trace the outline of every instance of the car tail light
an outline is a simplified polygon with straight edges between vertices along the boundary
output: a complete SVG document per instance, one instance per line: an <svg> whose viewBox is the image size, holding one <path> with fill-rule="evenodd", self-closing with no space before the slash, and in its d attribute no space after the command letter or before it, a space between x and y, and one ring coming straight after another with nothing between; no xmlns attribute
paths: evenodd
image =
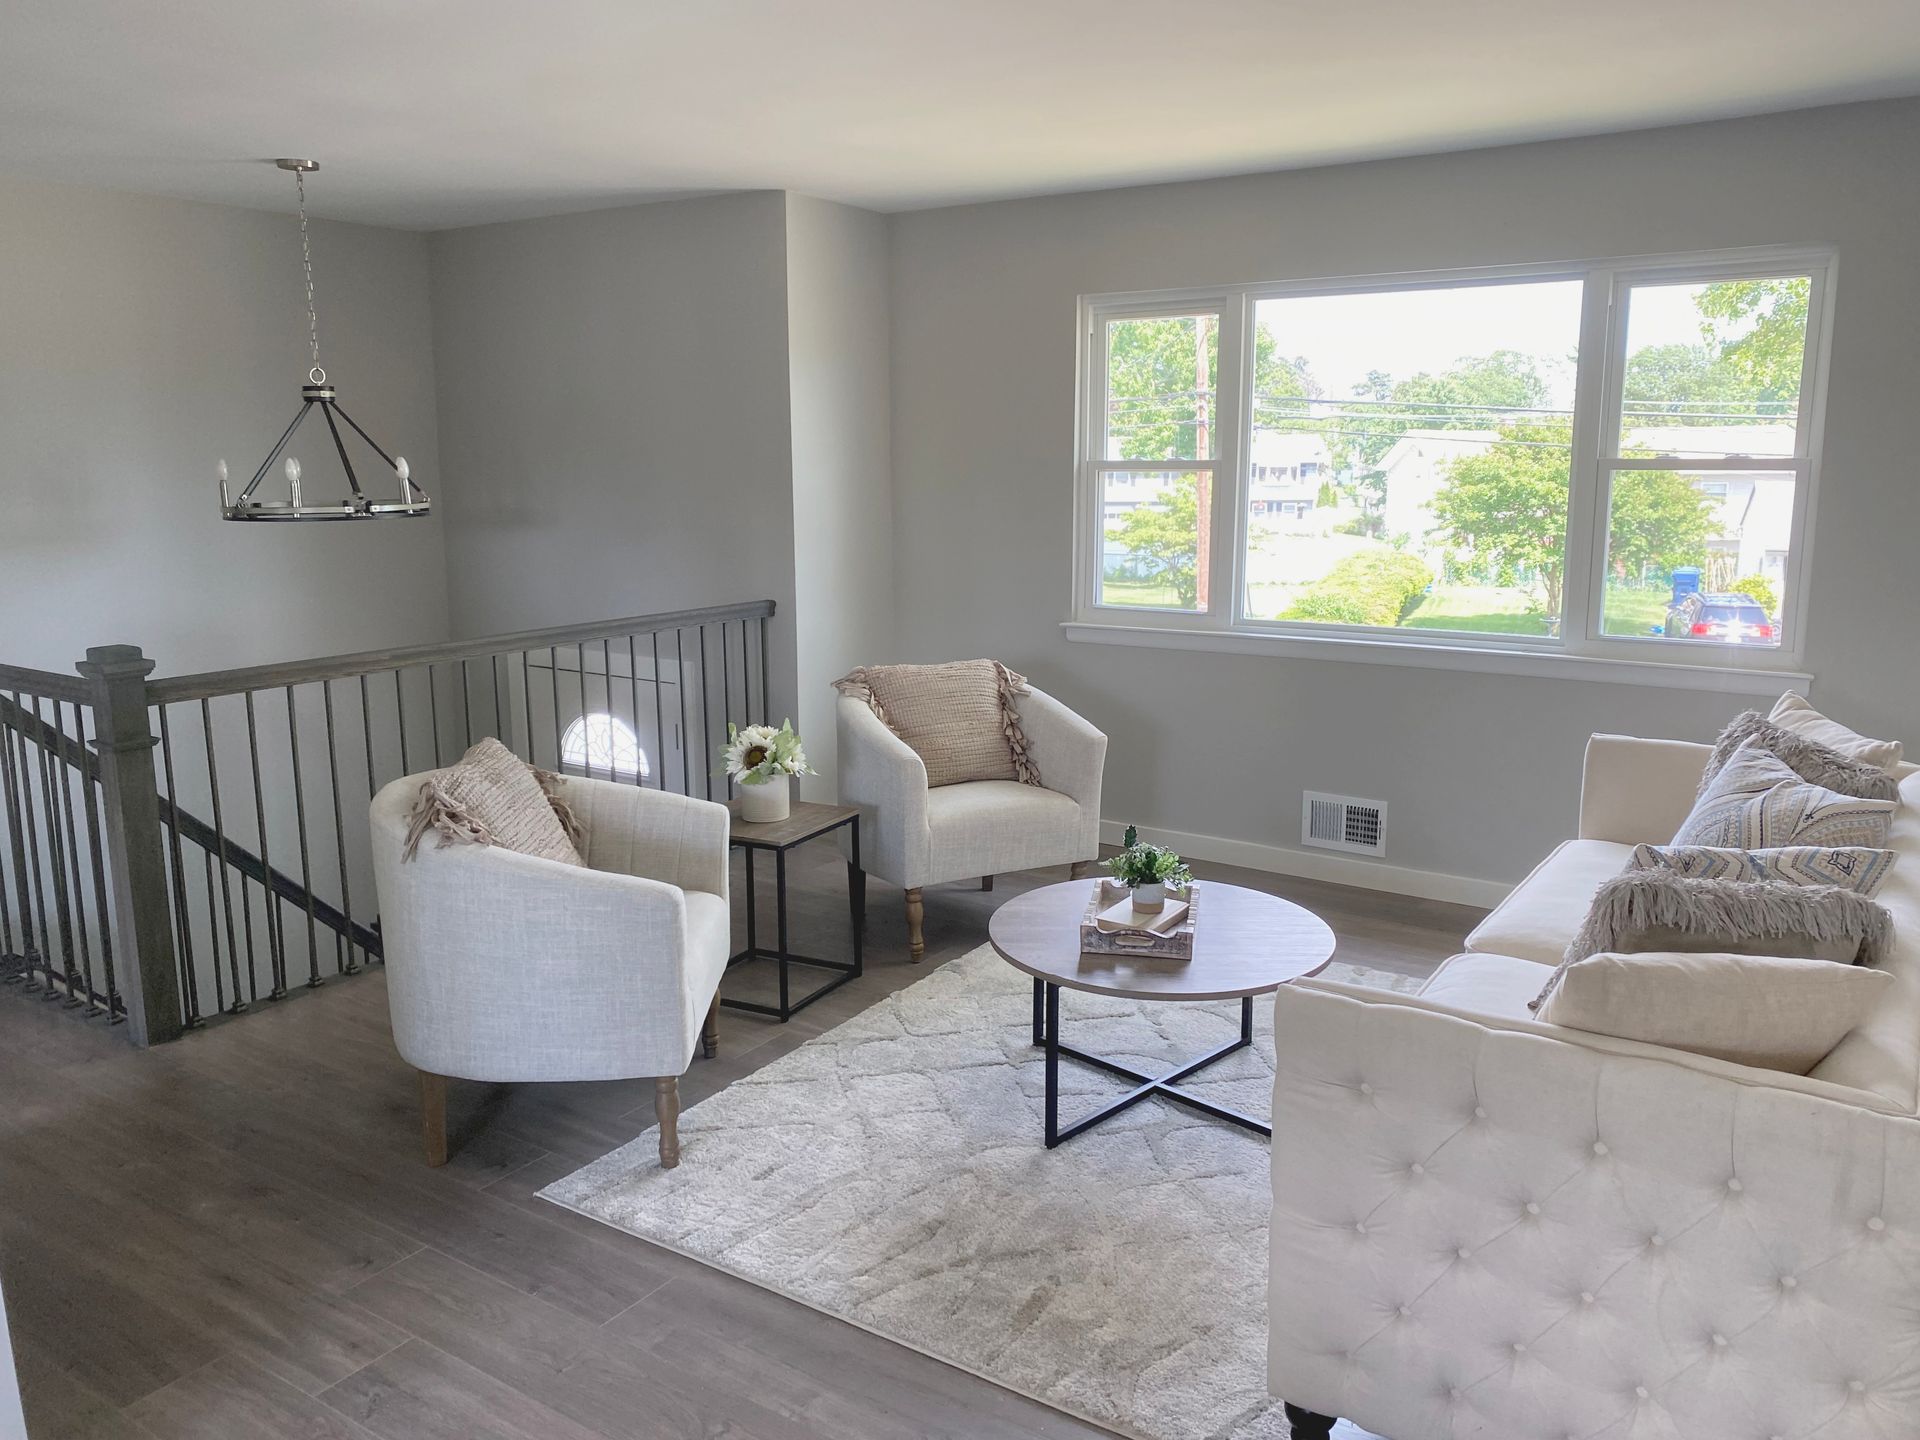
<svg viewBox="0 0 1920 1440"><path fill-rule="evenodd" d="M1708 622L1694 622L1691 626L1690 633L1695 636L1707 636L1713 634L1713 628Z"/></svg>
<svg viewBox="0 0 1920 1440"><path fill-rule="evenodd" d="M1774 635L1774 627L1770 624L1760 624L1753 627L1753 632L1759 639L1771 639Z"/></svg>

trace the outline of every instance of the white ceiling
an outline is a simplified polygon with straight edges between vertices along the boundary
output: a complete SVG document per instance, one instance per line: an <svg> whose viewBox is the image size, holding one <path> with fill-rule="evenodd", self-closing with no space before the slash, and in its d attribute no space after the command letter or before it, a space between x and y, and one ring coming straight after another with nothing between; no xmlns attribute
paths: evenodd
<svg viewBox="0 0 1920 1440"><path fill-rule="evenodd" d="M314 214L404 227L439 228L718 190L784 187L883 210L1470 147L1920 92L1920 4L1915 0L1118 0L242 0L5 0L0 6L0 171L251 206L286 208L291 182L259 161L279 154L314 155L326 164L310 189Z"/></svg>

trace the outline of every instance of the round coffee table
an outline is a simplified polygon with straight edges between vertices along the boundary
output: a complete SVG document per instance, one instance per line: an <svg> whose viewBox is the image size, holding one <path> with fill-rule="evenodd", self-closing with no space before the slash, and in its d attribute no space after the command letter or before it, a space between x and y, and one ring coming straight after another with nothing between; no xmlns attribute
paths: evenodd
<svg viewBox="0 0 1920 1440"><path fill-rule="evenodd" d="M1269 1137L1271 1125L1181 1090L1179 1083L1252 1042L1253 998L1322 968L1334 953L1335 938L1326 924L1304 908L1268 894L1228 884L1199 881L1194 951L1190 960L1082 953L1078 934L1095 880L1082 879L1043 887L1011 899L994 912L989 927L992 948L1009 963L1034 977L1033 1043L1045 1051L1045 1142L1050 1149L1155 1094ZM1241 1000L1240 1037L1170 1071L1155 1076L1060 1043L1060 987L1143 1001ZM1064 1056L1136 1083L1134 1088L1102 1109L1062 1127L1059 1122L1059 1061Z"/></svg>

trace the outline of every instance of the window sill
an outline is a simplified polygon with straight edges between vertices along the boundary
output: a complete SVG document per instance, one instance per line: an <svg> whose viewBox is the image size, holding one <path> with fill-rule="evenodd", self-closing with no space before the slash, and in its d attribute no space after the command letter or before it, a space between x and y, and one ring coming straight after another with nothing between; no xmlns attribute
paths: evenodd
<svg viewBox="0 0 1920 1440"><path fill-rule="evenodd" d="M1784 690L1805 695L1814 677L1807 672L1750 665L1718 665L1630 659L1472 645L1423 643L1394 639L1361 639L1348 636L1320 637L1245 630L1205 630L1069 620L1060 626L1067 639L1074 642L1406 666L1463 672L1516 675L1773 697Z"/></svg>

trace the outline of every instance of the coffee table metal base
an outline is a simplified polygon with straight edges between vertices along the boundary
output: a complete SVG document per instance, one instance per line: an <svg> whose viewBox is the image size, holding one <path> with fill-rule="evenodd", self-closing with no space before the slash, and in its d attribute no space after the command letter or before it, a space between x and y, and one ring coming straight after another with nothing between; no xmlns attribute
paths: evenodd
<svg viewBox="0 0 1920 1440"><path fill-rule="evenodd" d="M1177 1084L1252 1043L1253 997L1242 998L1240 1036L1175 1069L1154 1076L1060 1043L1059 985L1045 982L1036 977L1033 982L1033 1043L1045 1050L1045 1144L1050 1149L1155 1095L1268 1137L1272 1134L1270 1124L1236 1110L1219 1105L1179 1088ZM1137 1083L1135 1087L1108 1105L1063 1127L1059 1124L1059 1062L1065 1057Z"/></svg>

